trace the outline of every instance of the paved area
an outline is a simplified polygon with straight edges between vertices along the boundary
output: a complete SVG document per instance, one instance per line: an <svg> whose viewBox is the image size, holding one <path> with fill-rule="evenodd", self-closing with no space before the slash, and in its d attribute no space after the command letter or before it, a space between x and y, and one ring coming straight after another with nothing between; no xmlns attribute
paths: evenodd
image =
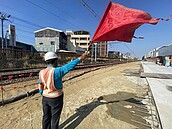
<svg viewBox="0 0 172 129"><path fill-rule="evenodd" d="M152 77L146 77L151 89L159 114L161 122L163 129L171 129L172 127L172 121L171 123L172 117L172 83L172 79L156 78ZM144 73L159 74L165 74L172 75L172 67L160 66L152 62L142 62L143 70L144 68Z"/></svg>

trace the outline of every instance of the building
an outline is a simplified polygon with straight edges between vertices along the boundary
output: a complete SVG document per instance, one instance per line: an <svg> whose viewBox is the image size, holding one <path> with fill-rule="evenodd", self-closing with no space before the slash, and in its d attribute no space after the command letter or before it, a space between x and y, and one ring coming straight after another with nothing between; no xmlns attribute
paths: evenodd
<svg viewBox="0 0 172 129"><path fill-rule="evenodd" d="M94 56L96 51L97 56L106 57L107 57L107 42L104 42L94 43L90 45L90 33L88 31L80 30L78 31L66 31L67 39L68 45L67 45L69 49L69 50L74 51L84 51L88 50L89 46L90 48L91 53L89 53L93 56Z"/></svg>
<svg viewBox="0 0 172 129"><path fill-rule="evenodd" d="M121 52L117 51L109 51L108 53L108 57L111 58L120 59L118 58L123 58L123 54Z"/></svg>
<svg viewBox="0 0 172 129"><path fill-rule="evenodd" d="M73 38L74 33L72 32L74 31L66 31L67 39L67 50L72 52L76 52L77 54L81 54L86 51L85 50L85 49L81 47L76 43L76 39Z"/></svg>
<svg viewBox="0 0 172 129"><path fill-rule="evenodd" d="M152 58L163 57L172 55L172 44L170 44L166 46L162 46L154 49L148 52L144 57L147 58Z"/></svg>
<svg viewBox="0 0 172 129"><path fill-rule="evenodd" d="M3 48L6 49L6 48L9 49L21 50L26 51L24 50L29 51L36 52L35 48L32 46L32 45L17 41L16 42L15 46L10 44L10 40L8 39L3 40L6 42L4 43ZM0 48L2 48L2 38L0 38Z"/></svg>
<svg viewBox="0 0 172 129"><path fill-rule="evenodd" d="M125 59L129 59L138 60L138 58L133 54L129 52L125 52L127 53L123 53L123 58Z"/></svg>
<svg viewBox="0 0 172 129"><path fill-rule="evenodd" d="M150 60L155 62L159 64L166 65L168 66L171 65L172 59L172 44L170 44L168 45L162 46L154 49L150 51L145 55L144 54L144 59Z"/></svg>
<svg viewBox="0 0 172 129"><path fill-rule="evenodd" d="M2 50L2 41L0 37L0 59L4 59L2 58L9 59L21 59L25 58L26 59L28 57L32 56L34 53L36 56L36 51L34 47L32 45L24 43L17 41L15 42L15 46L10 44L10 40L9 39L5 39L6 41L5 40L5 45L4 45Z"/></svg>
<svg viewBox="0 0 172 129"><path fill-rule="evenodd" d="M67 50L67 37L65 33L60 30L55 29L48 27L47 28L41 29L34 32L35 34L35 44L34 46L37 51L42 52L52 51L55 52L61 50Z"/></svg>
<svg viewBox="0 0 172 129"><path fill-rule="evenodd" d="M66 33L68 41L68 45L69 45L71 46L69 47L74 46L75 50L80 49L78 48L83 48L85 52L87 49L88 51L88 47L90 42L90 33L88 31L80 30L78 31L73 31L75 32L71 31L66 31Z"/></svg>
<svg viewBox="0 0 172 129"><path fill-rule="evenodd" d="M97 43L97 55L101 57L107 57L108 56L107 43L108 42L101 42ZM95 44L94 47L95 49ZM94 44L94 43L93 42L93 44Z"/></svg>

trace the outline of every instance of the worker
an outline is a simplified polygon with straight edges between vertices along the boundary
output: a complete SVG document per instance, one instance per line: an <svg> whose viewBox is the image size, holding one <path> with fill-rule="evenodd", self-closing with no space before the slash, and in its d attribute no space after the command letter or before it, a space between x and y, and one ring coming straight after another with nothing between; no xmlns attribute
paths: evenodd
<svg viewBox="0 0 172 129"><path fill-rule="evenodd" d="M44 129L58 129L61 111L62 111L63 103L63 90L62 77L75 67L75 66L89 54L85 53L81 55L81 56L67 64L63 66L59 67L57 67L58 59L59 59L56 53L52 52L47 52L44 57L44 58L48 65L48 67L44 69L39 72L39 81L38 79L39 87L39 91L42 96L42 108L43 112L42 127Z"/></svg>

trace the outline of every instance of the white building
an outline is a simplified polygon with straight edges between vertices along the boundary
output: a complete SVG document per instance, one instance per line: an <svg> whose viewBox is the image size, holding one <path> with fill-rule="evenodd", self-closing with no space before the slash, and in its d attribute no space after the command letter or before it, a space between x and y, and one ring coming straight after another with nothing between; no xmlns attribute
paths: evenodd
<svg viewBox="0 0 172 129"><path fill-rule="evenodd" d="M170 44L168 45L159 47L152 50L145 55L144 58L152 61L156 61L157 64L162 64L168 66L170 66L172 63L171 64L172 60L172 44Z"/></svg>
<svg viewBox="0 0 172 129"><path fill-rule="evenodd" d="M162 46L154 49L148 52L145 56L147 58L163 57L172 55L172 44L170 44L166 46Z"/></svg>
<svg viewBox="0 0 172 129"><path fill-rule="evenodd" d="M66 31L66 36L67 34L68 43L67 43L68 45L67 46L72 49L76 49L83 48L85 50L87 50L89 45L90 39L90 33L88 31L80 30L78 31L73 31L75 32L71 31ZM76 48L73 48L74 47Z"/></svg>
<svg viewBox="0 0 172 129"><path fill-rule="evenodd" d="M65 33L60 30L59 30L52 28L49 27L45 28L38 30L34 32L35 34L35 44L34 46L37 51L45 52L50 51L56 52L58 50L67 50L67 37Z"/></svg>

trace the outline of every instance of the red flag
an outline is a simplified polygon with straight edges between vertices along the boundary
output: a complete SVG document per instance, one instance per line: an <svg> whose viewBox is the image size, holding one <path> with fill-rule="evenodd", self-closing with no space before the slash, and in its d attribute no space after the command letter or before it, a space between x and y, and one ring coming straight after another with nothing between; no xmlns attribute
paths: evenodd
<svg viewBox="0 0 172 129"><path fill-rule="evenodd" d="M143 11L126 7L119 4L117 4L113 2L109 2L109 3L100 22L94 35L91 41L91 42L110 41L114 41L114 40L127 42L131 42L134 34L135 30L143 24L145 23L154 24L154 25L157 24L160 19L161 18L155 18L157 19L152 18L151 15Z"/></svg>

